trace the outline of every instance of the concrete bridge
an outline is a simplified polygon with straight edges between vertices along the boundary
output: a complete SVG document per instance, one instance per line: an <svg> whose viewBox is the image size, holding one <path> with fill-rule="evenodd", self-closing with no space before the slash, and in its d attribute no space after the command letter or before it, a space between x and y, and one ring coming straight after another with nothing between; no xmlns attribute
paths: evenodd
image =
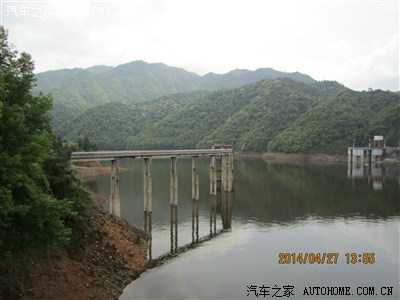
<svg viewBox="0 0 400 300"><path fill-rule="evenodd" d="M170 205L175 208L178 204L178 187L177 162L179 157L192 157L192 200L199 200L199 185L198 160L200 156L206 156L210 157L210 196L217 196L217 190L218 182L221 182L221 191L230 192L233 190L233 175L234 171L233 164L233 149L196 149L194 150L150 150L128 151L106 151L84 152L72 152L71 159L72 162L106 160L111 161L111 179L110 208L110 212L118 215L120 214L119 177L119 159L143 159L144 165L144 207L145 217L151 215L152 209L152 173L151 171L152 159L165 157L170 159ZM147 222L145 218L145 228Z"/></svg>

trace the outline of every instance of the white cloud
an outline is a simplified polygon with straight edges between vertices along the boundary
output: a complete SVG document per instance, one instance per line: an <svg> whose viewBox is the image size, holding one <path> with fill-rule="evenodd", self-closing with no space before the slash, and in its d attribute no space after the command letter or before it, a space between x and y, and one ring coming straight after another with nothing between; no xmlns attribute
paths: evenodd
<svg viewBox="0 0 400 300"><path fill-rule="evenodd" d="M223 73L236 68L255 69L261 67L270 67L283 71L300 71L320 80L326 79L335 80L355 89L379 88L397 90L399 79L399 42L399 1L331 1L225 0L213 1L209 0L111 1L63 1L49 0L48 5L54 8L54 15L42 18L7 16L7 8L3 2L3 22L10 32L10 39L19 49L31 53L36 63L37 71L62 68L85 67L97 64L116 65L140 59L150 62L162 62L201 74L209 72Z"/></svg>

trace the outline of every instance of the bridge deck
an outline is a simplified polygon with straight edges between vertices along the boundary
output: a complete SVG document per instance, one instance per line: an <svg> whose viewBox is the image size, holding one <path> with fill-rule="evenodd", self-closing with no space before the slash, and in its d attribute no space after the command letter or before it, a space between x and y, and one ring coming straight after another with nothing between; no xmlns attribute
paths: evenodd
<svg viewBox="0 0 400 300"><path fill-rule="evenodd" d="M149 150L127 151L105 151L83 152L73 152L71 155L71 161L80 161L103 160L111 160L127 158L159 157L167 157L190 156L219 155L233 153L233 149L196 149L192 150Z"/></svg>

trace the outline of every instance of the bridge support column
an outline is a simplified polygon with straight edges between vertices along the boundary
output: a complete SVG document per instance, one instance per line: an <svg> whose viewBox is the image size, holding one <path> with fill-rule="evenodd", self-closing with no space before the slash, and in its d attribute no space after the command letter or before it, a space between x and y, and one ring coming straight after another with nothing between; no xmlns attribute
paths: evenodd
<svg viewBox="0 0 400 300"><path fill-rule="evenodd" d="M234 168L233 153L231 153L230 155L229 153L227 160L228 158L228 166L227 177L228 175L227 184L227 191L229 192L233 191L233 184L234 172Z"/></svg>
<svg viewBox="0 0 400 300"><path fill-rule="evenodd" d="M215 155L211 155L210 170L210 195L216 195L217 193L217 170L216 157Z"/></svg>
<svg viewBox="0 0 400 300"><path fill-rule="evenodd" d="M109 212L115 215L120 216L120 205L119 184L119 161L116 159L112 160L111 161L111 188L109 200Z"/></svg>
<svg viewBox="0 0 400 300"><path fill-rule="evenodd" d="M227 155L223 155L221 159L222 160L221 165L221 180L222 190L226 192L228 189L228 184L229 174L228 176L229 168L229 164L228 157Z"/></svg>
<svg viewBox="0 0 400 300"><path fill-rule="evenodd" d="M192 200L199 200L199 183L198 164L198 156L193 156L192 159Z"/></svg>
<svg viewBox="0 0 400 300"><path fill-rule="evenodd" d="M234 174L233 165L233 156L234 155L230 154L228 155L224 155L222 158L222 172L221 176L222 180L222 186L224 191L227 192L231 192L233 189L233 172Z"/></svg>
<svg viewBox="0 0 400 300"><path fill-rule="evenodd" d="M147 157L144 157L144 211L151 212L152 212L152 181L151 166L151 162L152 164L151 158Z"/></svg>
<svg viewBox="0 0 400 300"><path fill-rule="evenodd" d="M171 233L171 254L177 252L178 238L178 201L178 187L177 164L177 157L171 157L170 170L170 195L171 217L171 229L170 227Z"/></svg>
<svg viewBox="0 0 400 300"><path fill-rule="evenodd" d="M171 157L170 172L170 204L176 206L178 205L178 185L177 166L177 157Z"/></svg>

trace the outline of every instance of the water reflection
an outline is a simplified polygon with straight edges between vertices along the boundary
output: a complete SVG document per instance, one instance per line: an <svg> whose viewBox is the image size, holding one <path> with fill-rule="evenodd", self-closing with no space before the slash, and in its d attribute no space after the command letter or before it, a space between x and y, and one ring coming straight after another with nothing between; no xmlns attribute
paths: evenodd
<svg viewBox="0 0 400 300"><path fill-rule="evenodd" d="M228 231L232 230L231 229L232 220L233 200L233 193L222 193L221 196L222 197L221 202L221 215L223 227L223 230Z"/></svg>
<svg viewBox="0 0 400 300"><path fill-rule="evenodd" d="M235 160L235 183L234 202L232 194L218 193L217 198L213 199L209 197L209 161L199 159L199 189L200 199L196 202L192 201L191 160L182 160L178 164L179 195L180 199L176 214L176 227L171 226L171 208L167 196L170 190L169 173L169 160L154 160L153 165L153 212L151 216L152 228L152 256L157 257L171 250L171 227L173 236L172 251L186 246L223 231L229 231L233 220L236 228L238 223L247 224L251 222L264 228L279 225L301 224L303 220L311 217L326 221L337 219L352 219L357 218L369 221L384 220L400 215L399 198L399 166L381 164L380 168L372 168L369 176L355 177L358 171L350 173L347 164L336 164L323 166L303 165L268 164L261 160ZM129 169L120 175L120 215L138 228L150 223L143 219L143 165L141 161L121 161L122 167ZM107 200L110 194L110 177L105 177L90 186ZM374 184L377 188L380 177L382 189L377 192L373 189ZM111 210L108 201L104 207Z"/></svg>
<svg viewBox="0 0 400 300"><path fill-rule="evenodd" d="M302 165L268 164L261 160L235 160L235 193L220 193L212 199L209 195L209 162L199 160L199 201L192 201L191 161L180 160L178 164L179 196L179 207L171 208L168 198L170 188L169 175L169 161L156 160L153 165L153 213L143 216L143 165L141 161L121 163L128 171L121 174L120 189L120 215L139 228L143 226L151 233L149 260L155 265L163 264L164 260L193 248L172 262L142 275L120 299L155 298L246 298L246 284L293 284L299 296L305 286L318 286L324 284L349 286L399 286L399 218L400 214L399 191L399 165L382 165L378 168L349 170L346 163L322 166ZM276 262L279 252L333 252L339 252L341 260L337 265L281 265ZM374 252L379 259L374 265L347 265L344 259L345 253L350 252ZM110 193L109 176L99 180L92 188L107 200ZM111 206L106 202L105 210ZM393 296L398 299L398 292Z"/></svg>
<svg viewBox="0 0 400 300"><path fill-rule="evenodd" d="M197 243L199 240L199 201L195 199L193 200L192 201L193 205L192 206L192 243Z"/></svg>
<svg viewBox="0 0 400 300"><path fill-rule="evenodd" d="M216 235L216 219L217 203L217 199L216 195L211 195L210 198L210 237Z"/></svg>
<svg viewBox="0 0 400 300"><path fill-rule="evenodd" d="M382 167L382 188L379 193L374 192L367 176L356 180L348 180L347 176L346 164L337 164L324 166L263 164L258 161L248 161L244 162L238 161L236 168L237 180L235 184L235 206L234 217L241 219L251 219L258 223L271 223L286 224L295 223L311 216L323 219L362 217L368 219L385 219L393 215L398 216L400 212L398 197L399 193L398 172L400 168L396 165Z"/></svg>
<svg viewBox="0 0 400 300"><path fill-rule="evenodd" d="M152 247L153 243L153 236L152 234L153 228L151 212L144 212L144 228L149 235L149 247L148 254L149 262L155 265L159 264L171 257L173 257L177 254L197 246L203 242L217 236L222 232L231 230L233 201L233 192L222 192L217 195L210 195L210 220L209 225L210 231L209 235L200 236L199 231L200 224L199 219L199 200L192 200L192 239L190 243L179 246L178 242L179 226L178 217L179 205L170 205L170 251L153 259L153 251ZM218 224L218 213L220 214L222 226L222 230L218 230Z"/></svg>
<svg viewBox="0 0 400 300"><path fill-rule="evenodd" d="M144 211L144 229L147 233L149 237L148 254L149 261L153 260L152 259L152 250L151 252L152 246L152 212L146 211Z"/></svg>
<svg viewBox="0 0 400 300"><path fill-rule="evenodd" d="M171 210L170 229L170 238L171 244L170 253L173 254L177 252L178 248L178 206L176 205L171 205Z"/></svg>
<svg viewBox="0 0 400 300"><path fill-rule="evenodd" d="M361 179L366 178L368 179L368 183L372 185L373 190L379 191L383 189L384 174L383 168L381 164L375 163L370 164L372 165L365 165L360 163L354 164L348 163L348 178L353 180L356 179Z"/></svg>

